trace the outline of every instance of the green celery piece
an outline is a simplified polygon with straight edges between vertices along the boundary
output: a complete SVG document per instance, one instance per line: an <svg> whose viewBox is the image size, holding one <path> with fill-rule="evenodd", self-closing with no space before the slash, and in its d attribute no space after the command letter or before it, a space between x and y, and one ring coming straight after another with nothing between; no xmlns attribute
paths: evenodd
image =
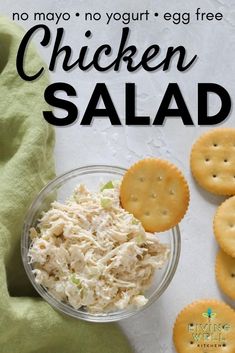
<svg viewBox="0 0 235 353"><path fill-rule="evenodd" d="M114 187L113 183L111 182L113 181L110 181L108 182L104 185L101 187L101 191L105 190L106 189L113 189Z"/></svg>
<svg viewBox="0 0 235 353"><path fill-rule="evenodd" d="M142 234L138 234L136 237L136 243L139 245L143 244L145 241L145 239Z"/></svg>
<svg viewBox="0 0 235 353"><path fill-rule="evenodd" d="M137 219L133 218L132 223L134 225L138 225L140 223Z"/></svg>
<svg viewBox="0 0 235 353"><path fill-rule="evenodd" d="M80 288L82 287L81 282L80 280L75 277L75 275L74 275L72 276L71 277L71 281Z"/></svg>
<svg viewBox="0 0 235 353"><path fill-rule="evenodd" d="M112 201L110 199L106 198L102 198L101 201L101 206L105 209L110 208L110 207L112 203Z"/></svg>

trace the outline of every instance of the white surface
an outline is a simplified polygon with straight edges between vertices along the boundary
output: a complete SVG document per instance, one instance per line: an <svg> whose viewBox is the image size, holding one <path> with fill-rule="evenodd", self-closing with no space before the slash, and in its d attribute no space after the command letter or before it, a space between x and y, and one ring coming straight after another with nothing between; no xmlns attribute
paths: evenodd
<svg viewBox="0 0 235 353"><path fill-rule="evenodd" d="M223 298L217 287L214 275L214 260L217 247L212 233L212 220L216 207L221 203L222 198L210 195L196 186L191 176L189 166L189 155L192 143L198 136L209 128L191 127L184 127L180 119L169 119L164 127L112 127L107 119L100 120L96 119L92 127L81 127L78 122L71 127L55 129L57 133L56 154L57 171L59 174L73 168L89 164L111 164L127 167L138 159L148 156L159 156L175 162L184 172L190 184L191 194L191 202L189 212L181 224L182 240L182 252L178 269L174 279L161 299L141 314L122 322L123 327L137 353L174 353L172 341L172 327L177 314L186 305L198 298ZM160 44L163 53L168 46L184 45L187 49L189 58L196 53L199 58L192 68L185 73L178 73L174 67L167 73L162 72L148 73L141 70L131 75L124 69L117 73L109 72L104 74L93 71L85 73L75 70L69 74L59 70L53 76L54 81L70 82L77 90L79 96L75 100L80 112L81 118L96 82L106 82L120 116L124 116L124 82L136 82L138 91L138 113L154 117L165 90L169 82L178 82L181 88L195 124L197 124L197 82L215 82L227 88L234 102L235 96L235 74L234 63L235 43L234 39L235 33L235 2L231 0L203 0L199 1L185 0L167 2L163 0L123 1L114 2L105 0L100 3L94 0L78 1L72 0L51 2L44 0L36 3L31 0L21 0L20 2L10 1L1 1L0 8L2 13L9 15L16 11L28 12L37 11L51 12L63 10L71 13L88 11L93 12L110 10L115 11L126 11L149 10L160 14L157 20L152 16L150 22L130 24L131 32L130 40L136 43L139 48L144 48L154 43ZM118 43L122 26L119 22L108 26L102 23L87 23L74 16L70 23L61 23L66 29L65 40L72 43L75 55L77 46L86 44L84 32L89 29L94 33L89 43L97 45L105 42ZM176 25L161 20L162 13L170 10L195 12L196 7L209 11L221 11L225 16L224 20L217 23L196 23ZM232 111L224 126L234 126L234 115ZM50 50L40 49L42 55L48 59ZM28 29L33 23L29 21L22 24ZM217 101L211 106L216 109ZM55 28L51 22L50 27Z"/></svg>

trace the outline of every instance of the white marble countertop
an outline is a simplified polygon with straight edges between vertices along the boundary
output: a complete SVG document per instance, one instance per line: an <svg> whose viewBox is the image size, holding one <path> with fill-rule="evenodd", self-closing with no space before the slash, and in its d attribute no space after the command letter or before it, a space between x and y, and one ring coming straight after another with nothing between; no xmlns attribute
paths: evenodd
<svg viewBox="0 0 235 353"><path fill-rule="evenodd" d="M212 233L212 219L216 208L223 199L209 194L198 188L191 176L189 165L189 155L192 143L200 134L210 127L197 127L197 82L214 82L222 85L228 90L233 100L235 99L235 22L235 0L183 0L167 2L163 0L125 0L117 1L105 0L100 3L94 0L78 1L72 0L42 1L22 0L18 2L6 0L0 3L1 14L11 16L12 12L27 12L31 14L35 11L52 12L61 11L73 13L116 11L143 11L147 9L152 13L156 11L159 13L158 20L152 16L150 22L130 24L131 38L141 49L155 43L159 44L163 52L169 46L184 45L187 49L189 58L197 53L198 59L191 69L184 73L180 73L173 67L168 73L164 72L147 73L142 70L129 75L124 68L118 73L108 72L104 74L93 71L83 73L78 70L68 74L59 69L52 77L53 81L69 82L76 88L78 96L74 101L79 106L80 117L82 116L96 82L104 82L108 85L110 93L120 116L124 117L124 82L135 82L137 87L137 114L149 115L153 118L156 113L168 83L178 82L196 126L184 127L180 119L168 119L164 127L151 126L143 127L111 126L108 119L96 119L91 127L81 127L79 121L70 127L56 129L57 139L55 153L58 174L83 165L92 164L109 164L127 167L137 160L147 156L154 156L169 159L182 169L189 182L191 191L191 201L189 212L180 225L182 236L182 250L178 269L169 287L159 300L142 313L121 323L134 348L136 353L173 353L172 334L173 323L180 310L186 305L199 298L219 298L227 300L218 289L214 274L214 265L217 246ZM85 43L84 34L89 28L92 32L91 46L108 41L114 43L118 41L123 25L117 22L108 26L101 22L83 22L82 15L78 18L74 17L69 23L59 23L66 28L65 39L73 45L75 55L79 43ZM198 6L205 11L224 13L224 19L217 23L204 22L199 24L194 21L187 25L170 23L162 21L162 13L169 11L195 12ZM233 110L223 126L235 126ZM26 29L34 25L33 21L20 22ZM39 48L42 55L48 61L49 51ZM219 104L216 99L211 105L211 112L215 111ZM54 29L55 25L51 23L50 28Z"/></svg>

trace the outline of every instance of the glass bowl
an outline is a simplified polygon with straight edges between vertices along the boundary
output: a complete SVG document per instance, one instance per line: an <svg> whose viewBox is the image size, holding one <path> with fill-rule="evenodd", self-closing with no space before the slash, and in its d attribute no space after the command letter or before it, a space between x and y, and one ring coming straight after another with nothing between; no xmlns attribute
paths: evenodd
<svg viewBox="0 0 235 353"><path fill-rule="evenodd" d="M84 308L75 309L70 305L57 300L51 296L45 288L35 282L35 277L32 271L32 266L28 260L28 250L30 246L31 240L29 236L29 230L36 225L41 213L49 208L51 202L55 200L64 201L69 197L77 184L82 183L86 185L91 191L97 191L102 183L112 180L120 180L127 169L114 166L98 165L93 165L79 168L68 172L56 178L45 186L36 198L29 209L25 219L21 244L21 251L23 263L27 274L32 284L40 295L53 307L59 311L75 318L93 322L106 322L117 321L131 316L141 311L153 303L161 296L168 286L172 279L175 273L180 255L181 242L179 226L177 226L166 232L158 233L158 237L162 243L167 243L170 248L170 255L168 260L162 269L156 271L150 288L145 292L145 296L149 299L145 306L139 308L129 307L123 310L118 310L114 312L95 314L88 313Z"/></svg>

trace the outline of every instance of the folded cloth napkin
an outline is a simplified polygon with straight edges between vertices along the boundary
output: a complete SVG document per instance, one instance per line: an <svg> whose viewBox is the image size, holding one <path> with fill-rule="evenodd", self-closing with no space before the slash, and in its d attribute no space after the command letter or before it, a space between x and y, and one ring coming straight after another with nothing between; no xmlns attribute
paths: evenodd
<svg viewBox="0 0 235 353"><path fill-rule="evenodd" d="M48 108L44 102L43 93L48 83L45 75L37 81L29 83L24 81L17 75L15 62L17 51L23 32L18 26L6 19L0 17L0 161L0 353L122 353L127 353L131 352L128 342L118 326L113 324L93 324L70 318L58 313L43 300L37 296L27 278L23 268L20 256L20 240L25 213L33 199L39 191L54 175L54 163L53 158L54 134L53 129L43 120L42 111ZM34 72L40 67L42 63L34 48L30 46L28 50L26 65L28 70Z"/></svg>

